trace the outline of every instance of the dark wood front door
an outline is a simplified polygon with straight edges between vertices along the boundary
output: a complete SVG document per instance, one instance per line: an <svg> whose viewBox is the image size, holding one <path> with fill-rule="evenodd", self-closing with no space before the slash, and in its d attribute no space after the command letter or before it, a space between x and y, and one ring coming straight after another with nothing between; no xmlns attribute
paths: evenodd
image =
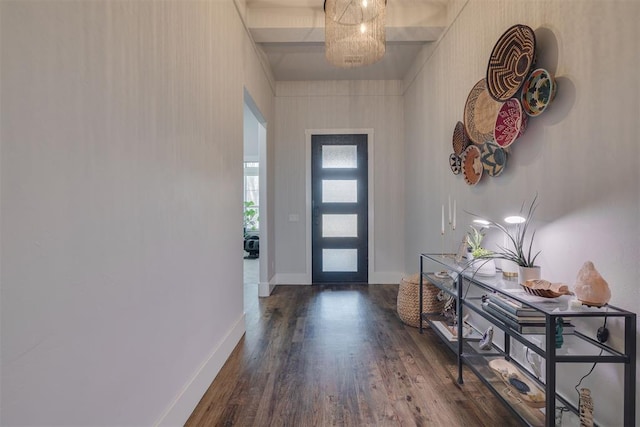
<svg viewBox="0 0 640 427"><path fill-rule="evenodd" d="M339 282L351 282L368 283L368 186L367 155L367 135L312 135L312 281L316 283Z"/></svg>

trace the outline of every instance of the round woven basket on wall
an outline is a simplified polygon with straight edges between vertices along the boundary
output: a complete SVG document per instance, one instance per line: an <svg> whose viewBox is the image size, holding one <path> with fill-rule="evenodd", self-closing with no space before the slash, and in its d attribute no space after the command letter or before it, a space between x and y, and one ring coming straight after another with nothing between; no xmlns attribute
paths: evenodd
<svg viewBox="0 0 640 427"><path fill-rule="evenodd" d="M405 324L414 327L419 327L420 318L419 307L419 273L408 277L403 277L400 283L397 300L397 311L400 318ZM423 312L428 313L441 313L444 307L445 301L439 301L437 297L439 290L436 286L426 281L423 284Z"/></svg>

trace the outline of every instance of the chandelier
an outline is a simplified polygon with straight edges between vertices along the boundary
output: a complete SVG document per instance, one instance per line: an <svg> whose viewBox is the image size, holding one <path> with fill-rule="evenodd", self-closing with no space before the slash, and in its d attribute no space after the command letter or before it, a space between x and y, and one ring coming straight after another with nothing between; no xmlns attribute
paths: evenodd
<svg viewBox="0 0 640 427"><path fill-rule="evenodd" d="M385 30L386 0L325 0L324 6L325 12L325 56L330 63L340 68L350 68L373 64L382 58L385 53Z"/></svg>

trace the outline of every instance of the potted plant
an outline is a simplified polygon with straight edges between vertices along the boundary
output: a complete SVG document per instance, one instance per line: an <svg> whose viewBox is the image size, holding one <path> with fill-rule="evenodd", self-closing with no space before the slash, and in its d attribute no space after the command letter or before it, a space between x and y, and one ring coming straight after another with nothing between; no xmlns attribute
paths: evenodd
<svg viewBox="0 0 640 427"><path fill-rule="evenodd" d="M541 251L533 252L533 243L536 232L534 229L529 238L530 225L537 206L537 194L526 211L524 211L524 202L520 210L523 219L524 220L509 227L506 227L492 220L488 220L490 226L496 227L503 232L507 239L508 244L505 246L498 246L498 250L486 255L483 255L479 258L486 259L501 259L515 263L518 267L518 273L521 284L527 280L540 278L540 267L535 262Z"/></svg>
<svg viewBox="0 0 640 427"><path fill-rule="evenodd" d="M245 235L249 231L256 231L258 223L258 211L255 207L255 203L252 201L244 201L244 218L243 222Z"/></svg>
<svg viewBox="0 0 640 427"><path fill-rule="evenodd" d="M244 236L243 247L245 251L249 253L249 258L257 258L259 255L259 244L258 221L259 221L258 214L258 209L253 201L244 201L244 220L243 220Z"/></svg>
<svg viewBox="0 0 640 427"><path fill-rule="evenodd" d="M467 242L471 251L469 254L469 265L476 268L475 274L483 276L492 276L496 274L495 262L491 256L494 252L482 247L482 241L485 237L485 233L483 233L484 228L478 229L470 225L471 231L467 233Z"/></svg>

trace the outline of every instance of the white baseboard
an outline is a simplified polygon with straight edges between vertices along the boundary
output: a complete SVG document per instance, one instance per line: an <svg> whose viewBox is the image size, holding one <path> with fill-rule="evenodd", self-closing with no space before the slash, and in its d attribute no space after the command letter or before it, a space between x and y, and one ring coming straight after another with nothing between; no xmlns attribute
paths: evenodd
<svg viewBox="0 0 640 427"><path fill-rule="evenodd" d="M273 283L281 285L307 285L311 284L308 274L303 273L289 274L278 273L274 277ZM390 284L399 283L403 275L401 272L374 272L369 275L369 284Z"/></svg>
<svg viewBox="0 0 640 427"><path fill-rule="evenodd" d="M369 275L369 284L398 284L404 274L400 272L375 272Z"/></svg>
<svg viewBox="0 0 640 427"><path fill-rule="evenodd" d="M305 273L279 273L275 275L273 282L278 285L311 285L310 276Z"/></svg>
<svg viewBox="0 0 640 427"><path fill-rule="evenodd" d="M259 285L258 292L258 296L261 297L266 297L270 296L273 291L274 290L276 285L269 282L260 282Z"/></svg>
<svg viewBox="0 0 640 427"><path fill-rule="evenodd" d="M245 332L245 317L244 313L242 315L223 339L212 351L208 358L203 362L192 377L178 394L174 400L160 416L153 426L183 426L219 372L233 350Z"/></svg>

